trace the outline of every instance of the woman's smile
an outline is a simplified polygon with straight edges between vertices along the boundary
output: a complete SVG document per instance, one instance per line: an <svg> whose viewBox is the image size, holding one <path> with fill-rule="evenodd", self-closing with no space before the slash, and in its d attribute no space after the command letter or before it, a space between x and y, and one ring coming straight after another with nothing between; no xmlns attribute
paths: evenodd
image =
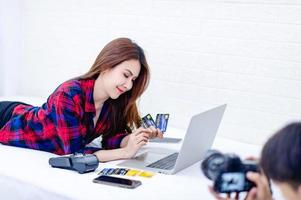
<svg viewBox="0 0 301 200"><path fill-rule="evenodd" d="M125 91L121 89L117 86L118 87L116 87L119 92L122 93Z"/></svg>

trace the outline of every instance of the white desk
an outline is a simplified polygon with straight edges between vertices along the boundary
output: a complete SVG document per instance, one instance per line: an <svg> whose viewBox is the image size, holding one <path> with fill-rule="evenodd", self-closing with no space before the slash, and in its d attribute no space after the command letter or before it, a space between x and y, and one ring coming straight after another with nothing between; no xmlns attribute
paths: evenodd
<svg viewBox="0 0 301 200"><path fill-rule="evenodd" d="M197 163L173 175L156 174L153 178L133 177L133 179L137 179L142 181L142 185L134 190L115 187L92 183L92 179L96 177L98 172L105 167L114 167L119 161L104 163L100 163L99 168L94 172L86 174L78 174L77 172L53 168L48 165L48 158L55 156L50 153L20 148L5 146L0 144L0 199L90 199L103 199L107 200L114 199L140 199L188 199L209 200L214 198L208 193L207 186L211 183L202 174L199 167L200 163ZM214 143L213 147L227 152L235 152L244 157L250 155L259 155L260 147L233 141L223 138L217 137ZM174 135L179 136L183 135L181 130L173 129L169 128L169 132L166 136ZM279 195L279 191L275 191L276 199L282 199ZM171 148L178 148L180 145L171 144ZM161 144L148 144L154 148L156 145L162 147Z"/></svg>

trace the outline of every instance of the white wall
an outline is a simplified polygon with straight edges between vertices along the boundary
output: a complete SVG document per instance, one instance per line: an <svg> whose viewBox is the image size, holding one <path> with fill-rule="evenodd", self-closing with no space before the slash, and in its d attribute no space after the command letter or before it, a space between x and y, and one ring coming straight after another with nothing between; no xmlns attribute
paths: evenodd
<svg viewBox="0 0 301 200"><path fill-rule="evenodd" d="M20 0L0 0L0 95L14 95L17 93L19 82L19 71L22 66L22 30L22 22L21 18L22 12L22 5Z"/></svg>
<svg viewBox="0 0 301 200"><path fill-rule="evenodd" d="M205 1L189 0L185 1L175 0L144 0L104 1L92 0L88 1L60 0L26 0L23 7L24 35L25 48L24 53L24 66L21 72L19 94L46 97L63 81L87 71L103 46L112 39L123 36L132 38L146 50L152 72L152 81L140 104L142 113L171 113L170 125L186 128L190 116L219 104L228 103L228 107L219 131L219 135L253 143L262 143L269 135L289 121L300 120L301 114L301 12L301 4L299 0L243 0Z"/></svg>

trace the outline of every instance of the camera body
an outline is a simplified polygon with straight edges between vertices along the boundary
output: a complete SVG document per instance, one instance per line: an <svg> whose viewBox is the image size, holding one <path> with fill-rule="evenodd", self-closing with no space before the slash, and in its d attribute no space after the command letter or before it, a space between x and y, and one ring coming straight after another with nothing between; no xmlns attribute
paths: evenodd
<svg viewBox="0 0 301 200"><path fill-rule="evenodd" d="M206 177L214 181L213 188L216 192L221 193L241 192L245 191L249 191L249 190L256 185L245 177L248 171L259 172L258 162L247 160L242 161L237 155L233 154L223 154L218 151L214 150L209 150L205 156L205 157L201 164L201 169Z"/></svg>

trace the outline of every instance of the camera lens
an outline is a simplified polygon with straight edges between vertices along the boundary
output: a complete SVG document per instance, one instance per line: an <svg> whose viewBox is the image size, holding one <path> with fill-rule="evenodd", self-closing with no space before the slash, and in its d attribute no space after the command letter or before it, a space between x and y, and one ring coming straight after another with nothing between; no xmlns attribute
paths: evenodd
<svg viewBox="0 0 301 200"><path fill-rule="evenodd" d="M220 171L223 167L225 163L225 158L223 154L218 151L214 150L208 150L203 161L201 164L201 169L206 177L210 179L211 180L215 180L218 175Z"/></svg>

